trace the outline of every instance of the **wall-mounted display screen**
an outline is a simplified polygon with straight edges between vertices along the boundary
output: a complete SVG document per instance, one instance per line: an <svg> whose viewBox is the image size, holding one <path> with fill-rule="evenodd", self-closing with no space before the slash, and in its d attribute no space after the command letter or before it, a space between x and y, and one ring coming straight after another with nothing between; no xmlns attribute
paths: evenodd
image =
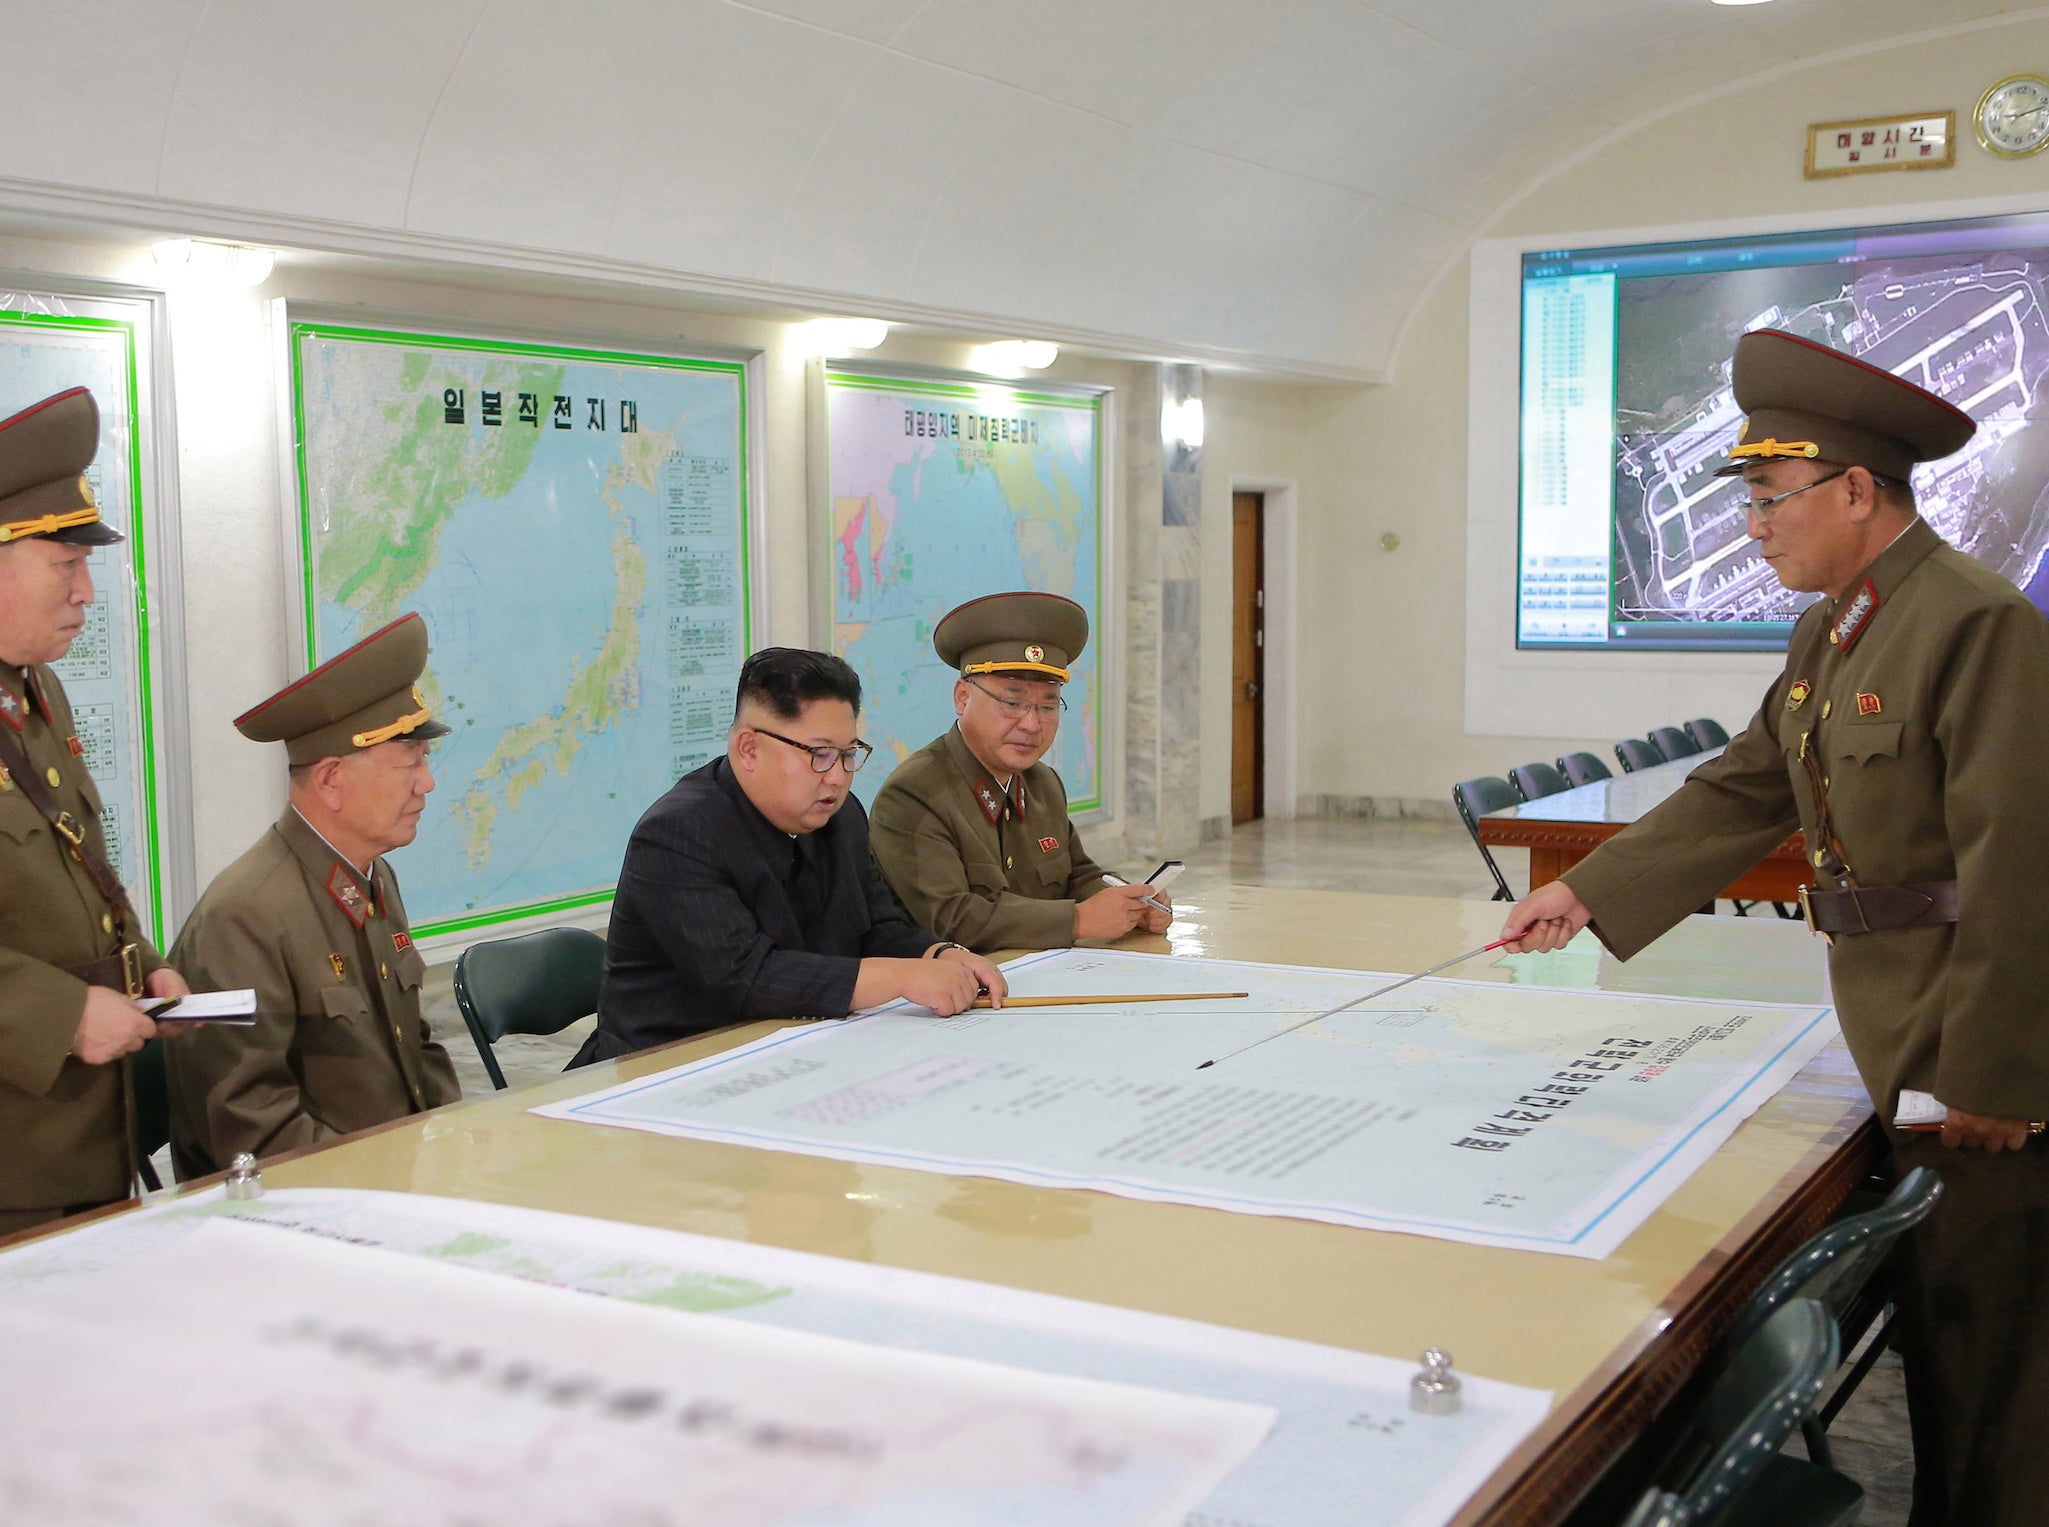
<svg viewBox="0 0 2049 1527"><path fill-rule="evenodd" d="M1728 376L1736 338L1753 328L1778 328L1849 353L1931 390L1972 415L1980 430L1963 452L1920 468L1913 479L1922 514L1954 545L1988 563L2049 609L2049 418L2039 418L2037 400L2049 386L2049 216L2023 216L1680 243L1526 252L1521 269L1520 490L1517 645L1524 648L1771 650L1781 647L1810 596L1783 590L1748 538L1741 478L1715 478L1741 423Z"/></svg>

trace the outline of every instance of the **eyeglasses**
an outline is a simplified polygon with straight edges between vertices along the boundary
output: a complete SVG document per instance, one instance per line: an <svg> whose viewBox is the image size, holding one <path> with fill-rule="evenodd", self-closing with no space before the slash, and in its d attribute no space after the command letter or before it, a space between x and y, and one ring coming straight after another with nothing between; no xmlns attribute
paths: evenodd
<svg viewBox="0 0 2049 1527"><path fill-rule="evenodd" d="M756 726L749 729L809 753L812 771L822 775L830 772L836 762L850 774L860 771L873 753L872 747L859 739L851 747L841 748L805 744L776 732Z"/></svg>
<svg viewBox="0 0 2049 1527"><path fill-rule="evenodd" d="M1068 706L1063 696L1058 696L1050 703L1038 703L1013 699L996 694L970 678L963 681L990 698L1012 722L1021 719L1026 712L1034 713L1043 724L1054 725Z"/></svg>
<svg viewBox="0 0 2049 1527"><path fill-rule="evenodd" d="M1844 476L1849 468L1842 468L1789 491L1763 499L1748 499L1745 506L1748 512L1769 523L1775 516L1777 505L1794 496Z"/></svg>

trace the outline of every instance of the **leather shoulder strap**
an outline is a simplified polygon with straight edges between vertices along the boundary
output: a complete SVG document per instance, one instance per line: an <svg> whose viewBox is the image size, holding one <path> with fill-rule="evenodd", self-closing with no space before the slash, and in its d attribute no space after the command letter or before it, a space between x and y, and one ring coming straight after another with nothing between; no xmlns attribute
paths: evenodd
<svg viewBox="0 0 2049 1527"><path fill-rule="evenodd" d="M139 921L115 870L89 845L82 823L58 806L29 761L23 742L8 727L0 726L0 764L11 776L15 785L51 826L70 853L84 869L122 925L118 934L124 942L133 937Z"/></svg>

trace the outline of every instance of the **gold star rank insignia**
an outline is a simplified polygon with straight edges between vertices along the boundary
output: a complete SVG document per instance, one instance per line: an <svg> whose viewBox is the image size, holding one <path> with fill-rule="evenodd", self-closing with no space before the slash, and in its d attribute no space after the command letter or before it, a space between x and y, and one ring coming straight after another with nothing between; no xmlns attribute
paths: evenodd
<svg viewBox="0 0 2049 1527"><path fill-rule="evenodd" d="M1868 577L1860 585L1831 628L1831 640L1842 652L1847 653L1868 623L1870 617L1879 608L1880 600L1874 584Z"/></svg>

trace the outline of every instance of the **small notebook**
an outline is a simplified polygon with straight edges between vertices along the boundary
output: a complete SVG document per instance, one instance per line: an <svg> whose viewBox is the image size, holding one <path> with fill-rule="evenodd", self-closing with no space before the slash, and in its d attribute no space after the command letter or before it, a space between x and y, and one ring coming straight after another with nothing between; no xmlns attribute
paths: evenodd
<svg viewBox="0 0 2049 1527"><path fill-rule="evenodd" d="M256 1017L256 1000L254 988L193 994L179 999L159 998L140 1003L146 1013L165 1022L199 1022L235 1025L253 1025Z"/></svg>
<svg viewBox="0 0 2049 1527"><path fill-rule="evenodd" d="M1920 1126L1939 1125L1947 1119L1948 1107L1929 1093L1903 1088L1899 1093L1895 1127L1906 1129Z"/></svg>

